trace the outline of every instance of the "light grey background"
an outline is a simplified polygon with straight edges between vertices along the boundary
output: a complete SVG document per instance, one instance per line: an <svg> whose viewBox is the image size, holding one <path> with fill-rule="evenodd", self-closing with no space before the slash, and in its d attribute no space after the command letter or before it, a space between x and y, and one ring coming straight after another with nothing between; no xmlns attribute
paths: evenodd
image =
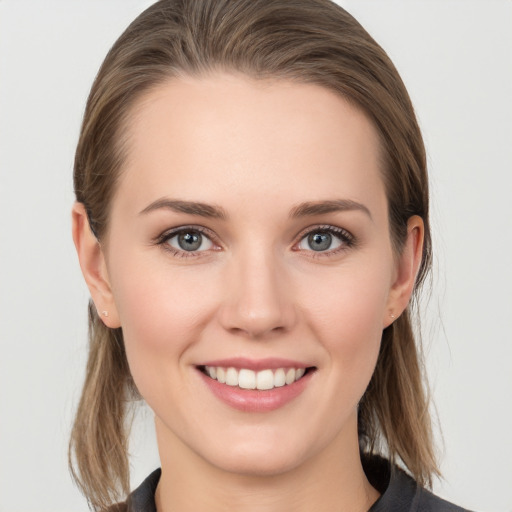
<svg viewBox="0 0 512 512"><path fill-rule="evenodd" d="M512 257L512 2L507 0L442 0L432 1L348 0L339 2L354 14L391 55L412 95L427 144L432 185L436 259L433 294L427 309L424 333L431 384L444 439L441 465L446 480L435 485L437 493L474 510L499 512L512 511ZM73 199L71 178L73 155L86 95L105 52L129 22L152 1L134 0L0 0L0 512L87 511L86 503L70 482L66 464L67 438L84 371L86 348L86 303L89 296L81 278L70 236L70 209ZM134 485L158 464L152 430L151 413L143 410L132 439Z"/></svg>

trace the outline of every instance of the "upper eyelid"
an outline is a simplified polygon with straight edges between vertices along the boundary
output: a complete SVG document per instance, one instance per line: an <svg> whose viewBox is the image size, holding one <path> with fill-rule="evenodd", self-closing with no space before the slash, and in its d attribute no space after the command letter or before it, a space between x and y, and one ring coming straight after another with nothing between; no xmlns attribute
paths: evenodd
<svg viewBox="0 0 512 512"><path fill-rule="evenodd" d="M325 231L330 232L337 235L344 235L348 238L353 239L355 238L351 232L344 228L337 226L326 224L320 224L316 225L310 226L300 231L296 238L300 241L309 234L316 231Z"/></svg>
<svg viewBox="0 0 512 512"><path fill-rule="evenodd" d="M213 242L218 239L214 232L207 228L203 226L197 225L184 225L173 228L168 229L158 235L155 239L156 242L162 242L172 238L182 232L191 231L197 231L206 236Z"/></svg>

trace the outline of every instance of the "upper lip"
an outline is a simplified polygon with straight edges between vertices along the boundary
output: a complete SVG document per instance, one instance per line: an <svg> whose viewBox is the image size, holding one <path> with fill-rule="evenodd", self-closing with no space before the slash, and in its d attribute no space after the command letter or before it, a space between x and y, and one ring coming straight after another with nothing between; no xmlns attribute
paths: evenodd
<svg viewBox="0 0 512 512"><path fill-rule="evenodd" d="M221 359L208 361L197 366L222 367L227 368L232 367L238 369L249 369L255 371L267 369L290 368L307 368L312 366L312 365L288 359L280 358L274 358L254 359L237 357L235 358Z"/></svg>

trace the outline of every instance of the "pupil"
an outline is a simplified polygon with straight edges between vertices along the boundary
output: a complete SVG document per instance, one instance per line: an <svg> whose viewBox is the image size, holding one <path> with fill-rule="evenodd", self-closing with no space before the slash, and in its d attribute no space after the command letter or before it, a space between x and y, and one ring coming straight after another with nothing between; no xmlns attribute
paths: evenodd
<svg viewBox="0 0 512 512"><path fill-rule="evenodd" d="M327 249L331 246L332 236L328 233L315 233L308 236L308 242L311 248L315 251L322 251Z"/></svg>
<svg viewBox="0 0 512 512"><path fill-rule="evenodd" d="M200 247L202 242L202 238L201 234L192 232L186 232L188 233L183 233L178 236L178 243L181 249L188 251L192 251L196 250Z"/></svg>

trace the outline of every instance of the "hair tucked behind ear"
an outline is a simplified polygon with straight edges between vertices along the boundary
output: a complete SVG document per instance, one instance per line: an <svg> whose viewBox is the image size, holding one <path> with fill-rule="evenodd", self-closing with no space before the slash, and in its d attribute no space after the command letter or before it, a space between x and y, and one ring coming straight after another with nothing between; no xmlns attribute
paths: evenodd
<svg viewBox="0 0 512 512"><path fill-rule="evenodd" d="M142 13L116 41L101 67L89 95L75 158L74 183L77 200L85 205L91 228L100 241L107 232L111 201L122 172L126 144L125 129L136 101L157 85L180 75L203 76L216 71L244 73L255 79L281 79L315 84L328 88L364 111L377 128L382 144L382 174L388 202L391 238L396 254L400 253L406 236L408 219L414 214L423 217L425 232L423 257L417 281L420 285L431 267L428 183L424 145L409 96L394 66L386 54L353 17L329 0L161 0ZM121 329L111 331L104 326L92 307L90 311L90 348L85 382L70 444L73 475L93 508L99 511L129 489L125 417L127 400L134 390L124 349ZM422 375L421 353L415 342L409 310L384 331L375 373L359 407L360 446L364 452L385 451L392 460L400 459L419 483L429 483L438 470L435 462L426 389Z"/></svg>
<svg viewBox="0 0 512 512"><path fill-rule="evenodd" d="M73 428L70 441L69 463L74 479L95 510L102 510L129 493L129 467L127 455L128 446L126 416L128 402L136 396L137 392L130 375L122 337L121 329L110 329L104 325L98 315L92 302L89 302L89 327L90 337L89 356L86 371L86 377ZM76 470L72 457L73 453L76 460Z"/></svg>

